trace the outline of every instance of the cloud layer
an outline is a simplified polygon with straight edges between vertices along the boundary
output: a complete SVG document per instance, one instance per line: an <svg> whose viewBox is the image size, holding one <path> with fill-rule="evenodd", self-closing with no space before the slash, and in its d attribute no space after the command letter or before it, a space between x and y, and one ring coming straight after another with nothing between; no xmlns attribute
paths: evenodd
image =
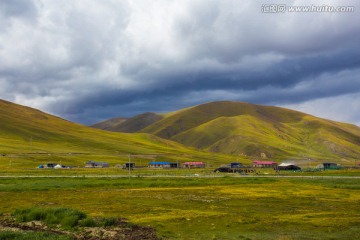
<svg viewBox="0 0 360 240"><path fill-rule="evenodd" d="M360 52L360 4L357 0L327 1L277 1L290 6L313 5L354 6L354 12L342 13L317 12L279 13L262 13L262 7L268 1L204 0L110 1L4 0L0 6L0 97L8 100L38 108L71 120L88 124L116 116L130 116L146 111L164 112L205 102L220 100L236 100L271 105L285 106L332 119L351 122L360 125Z"/></svg>

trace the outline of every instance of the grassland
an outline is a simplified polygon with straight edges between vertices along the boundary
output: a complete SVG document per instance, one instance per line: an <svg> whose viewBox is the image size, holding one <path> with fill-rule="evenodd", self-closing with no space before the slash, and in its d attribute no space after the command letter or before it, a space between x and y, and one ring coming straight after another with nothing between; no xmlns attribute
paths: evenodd
<svg viewBox="0 0 360 240"><path fill-rule="evenodd" d="M165 239L356 239L360 237L360 179L284 178L238 178L230 177L208 178L195 177L181 178L136 177L132 178L29 178L0 179L0 198L3 202L0 206L0 212L10 213L19 208L36 207L69 207L83 212L92 217L123 217L136 224L155 227L159 236Z"/></svg>

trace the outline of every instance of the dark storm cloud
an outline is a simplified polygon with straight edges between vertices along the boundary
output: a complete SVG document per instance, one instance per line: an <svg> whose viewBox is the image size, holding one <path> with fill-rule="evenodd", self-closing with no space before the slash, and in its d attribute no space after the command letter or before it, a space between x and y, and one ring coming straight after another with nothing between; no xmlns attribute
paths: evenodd
<svg viewBox="0 0 360 240"><path fill-rule="evenodd" d="M237 100L265 104L287 105L305 109L315 101L321 106L320 99L345 103L350 95L360 102L359 90L360 68L360 48L357 43L360 38L360 3L354 0L342 1L316 1L317 5L343 5L355 6L355 13L297 13L265 14L260 11L263 2L253 1L188 0L174 1L159 0L153 1L95 1L45 1L41 0L27 1L3 1L0 5L0 97L47 111L78 122L90 123L116 116L129 116L147 111L164 112L209 101L224 100ZM278 0L278 3L302 5L308 5L309 1ZM353 106L349 113L357 109L358 104ZM352 114L351 121L358 122L355 118ZM334 112L333 118L338 118Z"/></svg>
<svg viewBox="0 0 360 240"><path fill-rule="evenodd" d="M255 69L237 70L222 72L214 72L210 69L204 72L198 72L195 76L181 75L167 77L175 80L172 86L163 89L167 91L184 92L193 90L213 90L217 89L228 90L234 89L245 90L254 90L268 86L272 86L282 88L287 88L293 86L301 81L305 81L312 77L316 77L320 74L325 73L335 73L339 71L352 69L360 67L360 51L356 49L338 53L328 56L302 57L294 59L288 59L273 65L266 69L257 71L254 65Z"/></svg>
<svg viewBox="0 0 360 240"><path fill-rule="evenodd" d="M343 75L338 78L332 78L331 76L341 71L348 71L360 68L360 50L355 48L351 51L347 50L329 55L310 57L302 57L294 59L288 59L275 64L275 65L260 71L238 70L228 71L224 72L214 71L207 69L203 72L191 73L184 72L181 74L163 76L161 82L172 82L164 86L151 86L150 90L142 89L141 91L135 90L131 91L111 90L96 93L86 97L82 101L73 103L72 107L66 110L75 113L85 109L97 106L126 105L137 101L145 102L146 109L159 109L159 106L168 105L171 101L171 106L184 107L184 105L177 103L180 97L186 97L187 94L197 92L216 91L214 90L252 92L251 96L239 96L239 100L257 103L274 103L278 104L285 103L293 103L312 100L324 97L355 93L359 91L360 81L358 77L350 78L345 79ZM299 89L294 87L304 82L311 82L309 86ZM327 78L321 82L319 78L322 74L327 74ZM209 100L204 95L204 102ZM194 101L193 104L202 103ZM358 76L358 71L355 76Z"/></svg>

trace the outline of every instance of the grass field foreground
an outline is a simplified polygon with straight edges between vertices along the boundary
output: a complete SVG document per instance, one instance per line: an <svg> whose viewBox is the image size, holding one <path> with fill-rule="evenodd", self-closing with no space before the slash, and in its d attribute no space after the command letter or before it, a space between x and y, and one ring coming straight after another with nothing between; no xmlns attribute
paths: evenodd
<svg viewBox="0 0 360 240"><path fill-rule="evenodd" d="M230 177L210 178L140 178L30 178L0 179L0 197L2 201L0 212L10 213L20 208L36 207L67 207L81 211L92 217L119 217L126 218L133 223L156 228L158 235L165 239L352 239L360 238L360 184L359 179L321 179L289 178L234 178Z"/></svg>

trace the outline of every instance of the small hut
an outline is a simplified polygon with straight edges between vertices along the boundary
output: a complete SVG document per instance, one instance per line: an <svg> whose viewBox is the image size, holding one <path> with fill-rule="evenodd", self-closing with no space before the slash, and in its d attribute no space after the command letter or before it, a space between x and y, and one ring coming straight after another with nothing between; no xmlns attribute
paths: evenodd
<svg viewBox="0 0 360 240"><path fill-rule="evenodd" d="M297 170L301 170L301 168L292 163L280 163L282 164L278 165L278 170L292 170L296 171Z"/></svg>
<svg viewBox="0 0 360 240"><path fill-rule="evenodd" d="M135 163L129 162L131 163L127 162L129 163L125 163L122 167L122 169L130 169L128 168L133 169L135 167Z"/></svg>
<svg viewBox="0 0 360 240"><path fill-rule="evenodd" d="M205 163L203 162L185 162L183 165L184 168L205 168Z"/></svg>
<svg viewBox="0 0 360 240"><path fill-rule="evenodd" d="M58 164L54 166L54 169L62 169L64 167L62 165Z"/></svg>
<svg viewBox="0 0 360 240"><path fill-rule="evenodd" d="M341 166L335 163L327 162L323 162L325 163L322 163L324 169L339 169L340 167Z"/></svg>
<svg viewBox="0 0 360 240"><path fill-rule="evenodd" d="M179 168L179 164L177 163L170 163L170 168Z"/></svg>
<svg viewBox="0 0 360 240"><path fill-rule="evenodd" d="M170 162L150 162L149 164L149 168L170 168L171 166Z"/></svg>
<svg viewBox="0 0 360 240"><path fill-rule="evenodd" d="M92 161L88 161L85 166L85 168L105 168L109 167L109 163L105 162L98 162Z"/></svg>
<svg viewBox="0 0 360 240"><path fill-rule="evenodd" d="M43 167L46 168L53 168L58 164L54 163L48 163Z"/></svg>
<svg viewBox="0 0 360 240"><path fill-rule="evenodd" d="M256 160L254 161L253 162L253 167L262 168L277 168L278 165L277 162L271 161L264 161Z"/></svg>

